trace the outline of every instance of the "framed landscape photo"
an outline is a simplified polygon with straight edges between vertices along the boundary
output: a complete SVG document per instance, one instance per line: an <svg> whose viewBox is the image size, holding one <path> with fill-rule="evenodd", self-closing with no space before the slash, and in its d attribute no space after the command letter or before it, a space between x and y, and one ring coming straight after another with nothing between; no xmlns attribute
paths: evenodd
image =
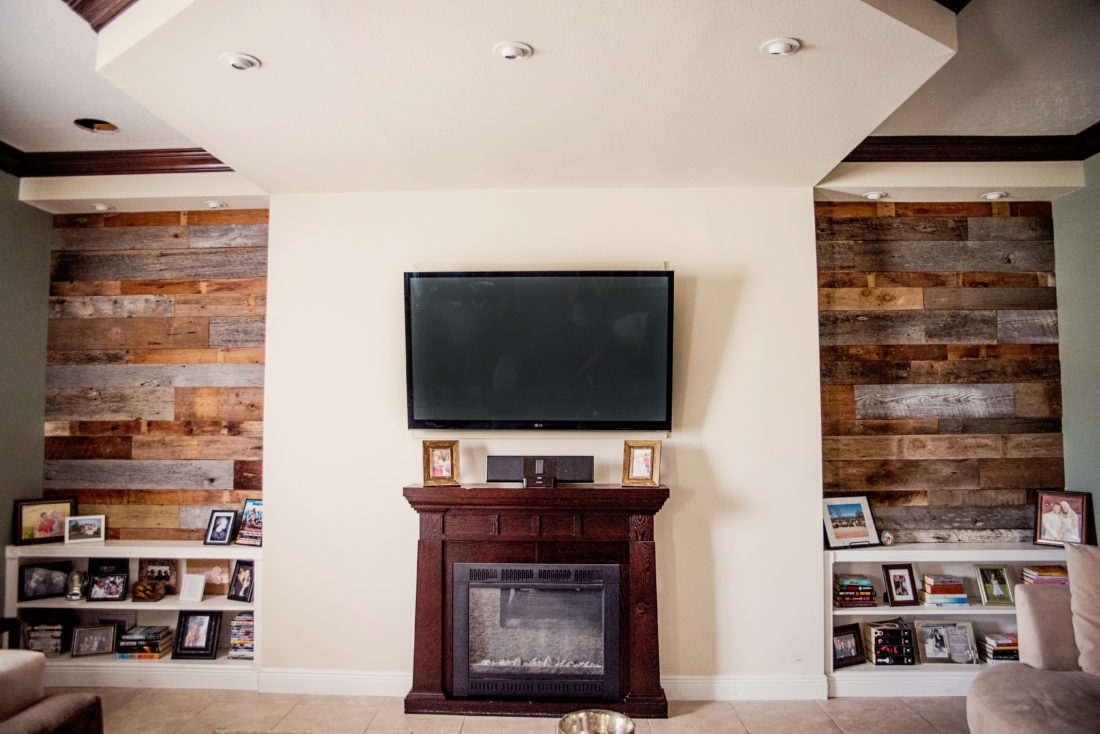
<svg viewBox="0 0 1100 734"><path fill-rule="evenodd" d="M879 545L879 539L866 496L827 498L823 499L823 512L826 536L830 548L841 548L857 546L870 546Z"/></svg>
<svg viewBox="0 0 1100 734"><path fill-rule="evenodd" d="M636 441L626 440L624 444L623 473L622 486L650 486L655 487L659 485L660 460L661 456L661 444L659 440L650 441L640 440Z"/></svg>
<svg viewBox="0 0 1100 734"><path fill-rule="evenodd" d="M71 653L73 657L91 655L114 653L116 636L118 629L115 624L103 624L105 625L76 627L72 631L72 640Z"/></svg>
<svg viewBox="0 0 1100 734"><path fill-rule="evenodd" d="M255 585L254 572L254 562L250 560L236 560L227 596L227 599L244 602L252 602Z"/></svg>
<svg viewBox="0 0 1100 734"><path fill-rule="evenodd" d="M13 509L13 526L12 542L16 545L64 542L66 518L77 514L77 498L48 498L50 499L16 500Z"/></svg>
<svg viewBox="0 0 1100 734"><path fill-rule="evenodd" d="M30 600L65 596L68 590L67 580L72 568L72 561L61 561L30 563L20 566L19 573L18 601L30 601Z"/></svg>
<svg viewBox="0 0 1100 734"><path fill-rule="evenodd" d="M1082 543L1087 538L1088 524L1088 494L1080 492L1054 491L1037 491L1035 544L1062 546L1066 543Z"/></svg>
<svg viewBox="0 0 1100 734"><path fill-rule="evenodd" d="M172 659L205 659L212 660L216 658L221 618L221 612L179 611Z"/></svg>
<svg viewBox="0 0 1100 734"><path fill-rule="evenodd" d="M859 623L853 623L834 627L832 635L833 670L857 664L864 662L864 655L863 640Z"/></svg>
<svg viewBox="0 0 1100 734"><path fill-rule="evenodd" d="M996 566L974 565L979 584L979 590L983 605L989 606L1014 604L1013 594L1010 582L1007 567L1003 566Z"/></svg>
<svg viewBox="0 0 1100 734"><path fill-rule="evenodd" d="M64 538L65 543L101 542L105 541L106 524L105 515L74 516L65 519Z"/></svg>
<svg viewBox="0 0 1100 734"><path fill-rule="evenodd" d="M425 486L457 486L460 482L460 472L459 441L436 441L424 440L423 445L423 482Z"/></svg>
<svg viewBox="0 0 1100 734"><path fill-rule="evenodd" d="M882 566L882 571L890 606L914 606L920 604L917 593L917 589L912 564L886 564Z"/></svg>
<svg viewBox="0 0 1100 734"><path fill-rule="evenodd" d="M128 580L128 575L123 573L98 575L91 573L88 590L88 602L122 601L126 599Z"/></svg>
<svg viewBox="0 0 1100 734"><path fill-rule="evenodd" d="M229 545L233 539L233 532L237 514L235 510L213 510L210 514L206 531L203 542L207 545Z"/></svg>

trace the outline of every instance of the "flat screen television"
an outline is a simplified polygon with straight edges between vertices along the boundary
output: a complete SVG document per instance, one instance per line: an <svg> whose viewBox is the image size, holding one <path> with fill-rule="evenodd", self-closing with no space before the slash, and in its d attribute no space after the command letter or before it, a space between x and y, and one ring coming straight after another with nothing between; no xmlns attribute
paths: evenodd
<svg viewBox="0 0 1100 734"><path fill-rule="evenodd" d="M526 271L518 272L410 272L404 274L408 424L410 428L435 429L660 430L670 430L674 275L672 271Z"/></svg>

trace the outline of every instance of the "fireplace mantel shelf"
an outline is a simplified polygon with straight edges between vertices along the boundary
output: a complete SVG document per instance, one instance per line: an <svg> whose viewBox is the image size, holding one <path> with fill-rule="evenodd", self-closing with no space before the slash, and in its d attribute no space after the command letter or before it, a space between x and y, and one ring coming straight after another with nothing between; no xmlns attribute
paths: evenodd
<svg viewBox="0 0 1100 734"><path fill-rule="evenodd" d="M657 513L669 495L668 487L628 487L606 484L563 485L552 488L526 488L515 485L486 484L484 485L436 486L413 485L404 488L404 497L419 512L466 508L588 510L601 509L613 509L641 513Z"/></svg>

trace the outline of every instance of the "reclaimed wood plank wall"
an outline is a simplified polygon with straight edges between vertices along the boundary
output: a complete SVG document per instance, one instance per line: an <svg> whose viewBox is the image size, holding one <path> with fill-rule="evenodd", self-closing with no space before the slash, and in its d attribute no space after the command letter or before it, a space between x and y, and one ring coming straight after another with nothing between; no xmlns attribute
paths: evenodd
<svg viewBox="0 0 1100 734"><path fill-rule="evenodd" d="M241 509L245 499L262 497L263 401L268 212L264 210L223 210L210 212L161 212L55 216L53 233L45 437L44 496L76 496L81 514L106 514L109 539L200 539L212 509Z"/></svg>
<svg viewBox="0 0 1100 734"><path fill-rule="evenodd" d="M868 496L879 531L890 530L898 542L979 541L1025 541L1033 539L1035 490L1064 488L1061 422L1061 395L1051 207L1048 203L857 203L816 204L824 474L824 496Z"/></svg>

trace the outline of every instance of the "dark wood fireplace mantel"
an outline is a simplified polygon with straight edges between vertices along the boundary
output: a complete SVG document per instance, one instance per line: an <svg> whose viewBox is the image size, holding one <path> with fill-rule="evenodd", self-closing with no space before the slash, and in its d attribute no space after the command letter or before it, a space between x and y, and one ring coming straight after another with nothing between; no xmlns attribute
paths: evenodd
<svg viewBox="0 0 1100 734"><path fill-rule="evenodd" d="M483 485L441 487L405 486L404 496L420 516L416 598L413 685L404 702L407 713L532 715L558 715L585 707L611 708L638 718L667 717L667 700L660 684L655 549L652 520L670 494L667 487L623 487L616 485L578 485L548 488ZM452 567L453 563L617 563L621 573L620 690L625 694L617 701L580 701L459 698L452 696Z"/></svg>

